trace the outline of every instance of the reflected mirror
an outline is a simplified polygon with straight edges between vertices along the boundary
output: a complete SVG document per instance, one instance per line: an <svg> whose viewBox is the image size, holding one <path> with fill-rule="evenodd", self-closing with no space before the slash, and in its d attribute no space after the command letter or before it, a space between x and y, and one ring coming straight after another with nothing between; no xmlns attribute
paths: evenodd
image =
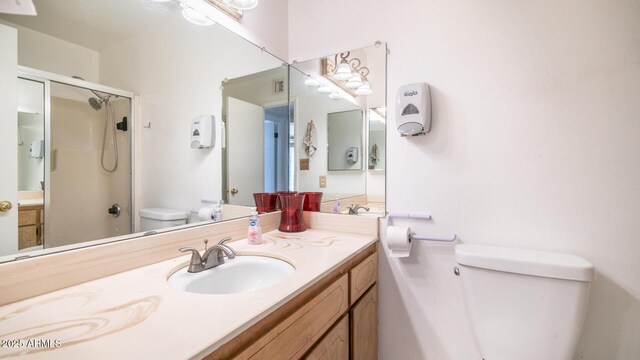
<svg viewBox="0 0 640 360"><path fill-rule="evenodd" d="M223 176L222 85L226 79L238 79L255 74L278 72L279 85L289 84L288 74L281 61L219 25L198 26L182 18L180 1L124 0L34 1L38 16L0 15L1 39L9 39L17 29L17 45L10 41L1 43L3 54L15 53L19 68L0 62L15 72L20 93L18 103L9 104L3 95L2 105L17 109L15 125L0 124L0 131L17 132L14 143L2 143L4 154L16 154L17 159L2 170L16 176L16 182L8 182L9 189L2 189L14 204L14 211L0 217L0 261L7 261L19 256L35 256L54 251L127 238L145 231L164 231L175 227L212 222L207 212L226 198L222 190ZM192 148L192 121L204 115L212 118L211 147ZM223 220L249 215L248 207L222 204ZM272 103L267 99L262 103L267 117L276 111L272 107L287 104L285 91L284 100ZM282 161L268 174L275 183L288 183L287 175L279 179Z"/></svg>
<svg viewBox="0 0 640 360"><path fill-rule="evenodd" d="M360 171L363 169L362 146L362 142L364 126L363 111L359 110L347 111L327 114L327 136L328 144L327 148L328 160L328 171Z"/></svg>
<svg viewBox="0 0 640 360"><path fill-rule="evenodd" d="M385 140L386 133L385 129L386 123L384 108L370 108L368 115L368 135L367 140L369 152L368 163L368 170L385 170L386 141Z"/></svg>
<svg viewBox="0 0 640 360"><path fill-rule="evenodd" d="M292 169L294 173L295 190L306 192L323 192L321 211L370 216L384 216L385 200L385 171L370 171L368 165L372 154L366 130L369 126L370 108L384 109L386 104L386 45L379 43L373 46L335 54L321 58L295 63L291 66L290 79L291 120L295 127ZM384 131L376 140L379 154L384 153ZM370 210L361 209L354 211L358 204Z"/></svg>

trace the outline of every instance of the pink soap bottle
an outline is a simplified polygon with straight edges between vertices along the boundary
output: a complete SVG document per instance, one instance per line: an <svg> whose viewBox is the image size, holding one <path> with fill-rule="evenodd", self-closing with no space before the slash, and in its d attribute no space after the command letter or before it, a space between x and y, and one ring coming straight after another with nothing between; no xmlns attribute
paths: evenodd
<svg viewBox="0 0 640 360"><path fill-rule="evenodd" d="M247 242L252 245L258 245L263 243L261 227L259 223L257 208L253 207L251 212L251 216L249 222L248 234L247 238Z"/></svg>

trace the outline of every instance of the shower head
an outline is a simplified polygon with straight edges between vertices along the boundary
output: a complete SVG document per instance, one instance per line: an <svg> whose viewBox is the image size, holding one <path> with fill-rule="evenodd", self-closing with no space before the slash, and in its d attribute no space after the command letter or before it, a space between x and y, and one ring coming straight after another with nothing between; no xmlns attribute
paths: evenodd
<svg viewBox="0 0 640 360"><path fill-rule="evenodd" d="M88 101L90 105L93 109L97 111L101 109L102 107L103 99L99 99L95 97L91 97Z"/></svg>

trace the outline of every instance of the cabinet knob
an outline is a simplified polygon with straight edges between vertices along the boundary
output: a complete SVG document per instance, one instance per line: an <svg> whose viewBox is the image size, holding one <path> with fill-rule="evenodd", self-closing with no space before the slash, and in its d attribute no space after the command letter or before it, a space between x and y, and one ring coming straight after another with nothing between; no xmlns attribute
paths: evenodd
<svg viewBox="0 0 640 360"><path fill-rule="evenodd" d="M0 201L0 212L6 212L12 209L13 206L11 202L9 201Z"/></svg>
<svg viewBox="0 0 640 360"><path fill-rule="evenodd" d="M231 195L234 196L239 192L237 189L233 188L230 190Z"/></svg>

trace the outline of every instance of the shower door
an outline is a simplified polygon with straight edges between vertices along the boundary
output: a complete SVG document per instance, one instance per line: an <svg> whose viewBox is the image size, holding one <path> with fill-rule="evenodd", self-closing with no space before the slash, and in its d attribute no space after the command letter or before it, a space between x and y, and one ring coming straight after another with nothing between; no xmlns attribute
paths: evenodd
<svg viewBox="0 0 640 360"><path fill-rule="evenodd" d="M50 100L50 158L46 184L48 200L45 248L58 247L87 241L127 235L132 232L131 188L131 130L126 126L131 117L131 99L111 92L52 81Z"/></svg>

